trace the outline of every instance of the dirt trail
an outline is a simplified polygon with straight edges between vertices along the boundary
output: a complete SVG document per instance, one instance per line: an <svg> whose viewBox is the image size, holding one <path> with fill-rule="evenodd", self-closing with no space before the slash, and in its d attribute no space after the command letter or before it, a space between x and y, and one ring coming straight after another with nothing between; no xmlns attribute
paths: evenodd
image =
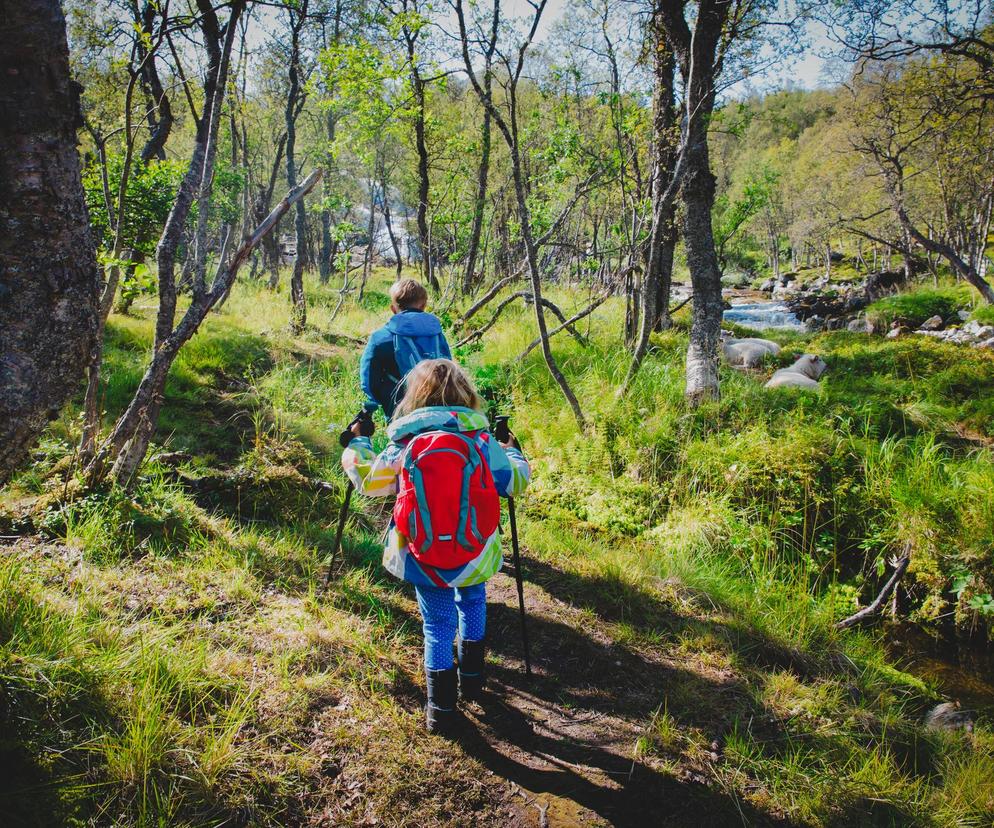
<svg viewBox="0 0 994 828"><path fill-rule="evenodd" d="M506 782L509 790L527 808L519 812L526 824L539 826L756 825L783 824L704 783L705 775L684 762L676 772L662 773L659 762L638 757L637 742L667 694L667 679L676 678L685 686L688 679L681 667L661 655L659 646L637 650L613 640L605 623L589 610L563 601L534 583L525 582L534 675L530 682L524 674L515 586L512 578L502 573L489 583L489 639L500 664L492 666L488 698L466 710L466 736L460 741L465 751ZM733 675L723 681L720 672L699 680L714 700L739 691ZM701 770L720 757L713 752L704 756ZM720 723L703 710L701 716L720 728Z"/></svg>
<svg viewBox="0 0 994 828"><path fill-rule="evenodd" d="M529 556L525 564L525 589L534 676L524 675L516 591L513 579L502 572L488 584L488 637L491 647L489 689L481 703L466 706L462 736L453 744L423 735L417 611L406 590L397 586L393 623L411 631L391 654L379 653L380 675L393 677L375 690L360 682L312 699L309 719L284 748L291 754L302 751L314 760L285 823L310 826L375 825L467 825L506 828L592 826L751 826L786 825L720 786L721 743L736 721L748 721L754 729L770 727L748 692L742 674L721 658L721 646L700 644L723 624L722 618L690 612L675 599L654 590L588 579ZM270 588L255 603L226 610L225 581L188 580L177 564L148 557L108 571L86 565L77 550L26 540L6 549L45 573L53 599L75 583L111 615L119 605L123 620L195 618L199 634L224 647L249 648L243 655L259 668L260 687L279 705L283 687L265 653L267 640L275 650L293 644L310 659L298 665L302 677L319 678L348 645L327 631L302 596ZM664 707L680 729L679 743L657 751L639 751L638 742ZM281 722L281 715L260 701L260 723ZM751 644L750 653L768 659L762 647ZM466 756L474 758L484 770L466 765ZM695 635L693 649L680 644Z"/></svg>

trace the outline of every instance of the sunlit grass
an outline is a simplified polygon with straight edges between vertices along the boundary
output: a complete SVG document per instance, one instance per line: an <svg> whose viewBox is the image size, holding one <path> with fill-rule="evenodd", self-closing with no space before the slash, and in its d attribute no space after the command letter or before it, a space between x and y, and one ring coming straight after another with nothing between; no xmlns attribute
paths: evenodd
<svg viewBox="0 0 994 828"><path fill-rule="evenodd" d="M630 359L622 341L624 304L613 298L580 324L588 345L559 333L552 347L592 426L580 431L536 349L518 359L535 335L534 309L517 302L485 337L458 352L497 411L506 412L535 467L535 484L518 506L527 577L609 632L614 645L651 652L694 674L719 675L739 688L730 703L751 705L776 723L775 735L743 716L716 751L691 717L717 702L686 681L659 688L658 710L646 718L635 756L675 774L684 766L757 806L805 824L989 824L992 741L983 718L972 736L925 734L917 725L936 688L889 665L874 631L838 632L832 625L870 595L892 556L911 548L914 617L926 622L954 613L965 624L979 620L965 600L991 590L994 535L994 462L982 439L994 423L994 359L930 340L889 342L841 333L782 336L781 365L807 349L822 353L830 365L820 394L766 392L759 377L722 369L723 399L693 412L682 401L686 312L674 330L653 335L652 348L626 399L616 396ZM102 812L123 825L219 824L235 813L255 824L279 824L315 769L305 744L316 708L349 709L330 734L343 753L373 744L379 752L375 796L381 820L429 773L433 755L417 741L417 712L398 689L420 682L420 623L409 595L377 566L384 511L355 497L345 540L346 567L325 595L319 587L344 486L336 434L362 401L356 375L360 341L389 316L384 295L393 273L378 269L361 306L352 296L332 321L338 285L309 286L309 326L300 338L290 335L287 293L244 281L180 355L168 385L157 447L187 453L168 465L150 459L133 494L109 488L79 498L61 476L79 432L72 412L53 425L30 467L15 480L10 499L43 504L35 528L66 546L54 555L0 563L0 678L23 712L9 738L51 759L46 784L75 798L80 820ZM149 357L154 308L137 303L132 315L110 319L103 400L105 428L126 403ZM588 303L588 292L557 286L547 293L568 315ZM968 575L961 602L949 590L953 572ZM926 745L930 762L917 767L909 743ZM454 321L460 303L441 309Z"/></svg>

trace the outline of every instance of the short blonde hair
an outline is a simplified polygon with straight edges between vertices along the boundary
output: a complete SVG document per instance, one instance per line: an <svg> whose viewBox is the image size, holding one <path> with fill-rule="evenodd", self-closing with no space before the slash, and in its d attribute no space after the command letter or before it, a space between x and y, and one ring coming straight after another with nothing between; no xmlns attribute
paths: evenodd
<svg viewBox="0 0 994 828"><path fill-rule="evenodd" d="M484 405L470 377L459 365L448 359L423 360L409 372L406 378L406 391L396 408L394 417L404 416L426 406L458 406L480 411Z"/></svg>
<svg viewBox="0 0 994 828"><path fill-rule="evenodd" d="M427 304L428 296L427 292L421 283L411 278L402 278L395 282L389 289L389 295L392 302L399 308L403 310L412 308L423 307Z"/></svg>

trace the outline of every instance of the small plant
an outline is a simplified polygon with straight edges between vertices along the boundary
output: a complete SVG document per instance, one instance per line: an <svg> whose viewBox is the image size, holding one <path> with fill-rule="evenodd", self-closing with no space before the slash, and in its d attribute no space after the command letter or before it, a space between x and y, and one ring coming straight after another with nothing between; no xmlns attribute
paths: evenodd
<svg viewBox="0 0 994 828"><path fill-rule="evenodd" d="M669 714L666 700L663 705L656 710L646 727L643 735L639 738L635 749L637 757L648 755L657 755L661 756L678 752L682 741L682 735L674 718Z"/></svg>
<svg viewBox="0 0 994 828"><path fill-rule="evenodd" d="M985 325L994 325L994 305L987 304L976 307L973 311L971 317L973 320Z"/></svg>

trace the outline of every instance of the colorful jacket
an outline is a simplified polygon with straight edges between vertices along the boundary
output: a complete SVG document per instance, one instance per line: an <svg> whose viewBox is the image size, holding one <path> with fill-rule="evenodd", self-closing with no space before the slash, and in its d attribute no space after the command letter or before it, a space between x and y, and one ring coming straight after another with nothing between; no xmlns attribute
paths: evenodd
<svg viewBox="0 0 994 828"><path fill-rule="evenodd" d="M361 357L360 366L360 382L366 398L363 408L373 414L379 406L383 408L385 416L389 419L403 393L403 379L395 357L394 335L410 337L423 348L432 347L439 336L440 356L451 359L450 348L444 336L439 318L430 313L414 310L405 310L391 317L387 324L372 334Z"/></svg>
<svg viewBox="0 0 994 828"><path fill-rule="evenodd" d="M372 448L369 437L355 437L342 455L342 464L349 478L360 493L373 497L383 497L396 494L406 446L418 434L431 431L447 431L474 434L485 446L484 455L488 460L498 493L504 497L517 496L524 491L530 480L530 467L520 450L512 447L504 449L488 431L489 423L482 413L464 407L425 407L392 422L388 427L389 445L378 456ZM423 564L410 552L391 521L384 550L383 563L386 569L397 577L418 585L461 587L485 582L499 570L503 563L499 533L495 531L486 541L479 555L464 565L453 569L444 569Z"/></svg>

